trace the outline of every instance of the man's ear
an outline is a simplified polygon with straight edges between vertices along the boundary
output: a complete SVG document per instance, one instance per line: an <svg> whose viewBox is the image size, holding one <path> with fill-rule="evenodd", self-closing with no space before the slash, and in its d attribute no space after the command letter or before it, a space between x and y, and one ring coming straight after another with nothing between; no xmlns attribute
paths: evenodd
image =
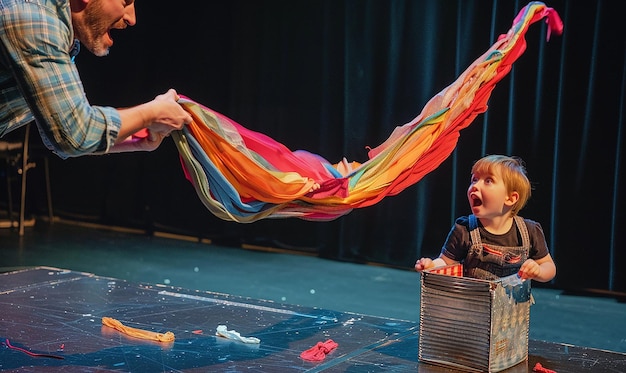
<svg viewBox="0 0 626 373"><path fill-rule="evenodd" d="M83 10L86 7L89 0L70 0L70 6L73 12L79 12Z"/></svg>

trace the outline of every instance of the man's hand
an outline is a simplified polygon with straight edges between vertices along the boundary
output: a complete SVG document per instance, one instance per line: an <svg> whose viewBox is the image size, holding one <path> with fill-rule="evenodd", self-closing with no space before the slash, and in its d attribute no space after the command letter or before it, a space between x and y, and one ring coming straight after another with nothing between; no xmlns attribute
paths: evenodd
<svg viewBox="0 0 626 373"><path fill-rule="evenodd" d="M157 96L151 101L134 107L122 109L118 109L122 123L116 144L126 142L129 137L142 130L147 128L152 133L158 133L165 137L173 131L182 129L184 125L191 123L192 119L191 115L183 109L181 105L177 102L180 97L173 88L165 93ZM152 140L159 140L153 136Z"/></svg>
<svg viewBox="0 0 626 373"><path fill-rule="evenodd" d="M116 144L109 150L109 153L133 152L136 151L152 151L158 148L162 142L167 136L160 133L148 130L143 130L134 135L127 138L123 141Z"/></svg>
<svg viewBox="0 0 626 373"><path fill-rule="evenodd" d="M189 124L192 120L191 115L182 108L177 102L180 98L176 91L174 89L170 89L165 93L157 96L154 100L149 103L154 107L155 113L153 118L147 128L149 128L151 133L159 133L166 136L174 130L178 130L182 129L184 125Z"/></svg>

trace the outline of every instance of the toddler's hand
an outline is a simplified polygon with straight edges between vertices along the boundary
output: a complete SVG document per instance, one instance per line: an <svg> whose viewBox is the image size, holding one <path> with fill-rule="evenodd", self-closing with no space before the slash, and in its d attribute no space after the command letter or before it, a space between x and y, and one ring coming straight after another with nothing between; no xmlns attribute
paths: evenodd
<svg viewBox="0 0 626 373"><path fill-rule="evenodd" d="M538 277L541 273L541 269L538 263L534 260L528 258L523 264L518 272L519 277L524 280L529 279L534 279Z"/></svg>
<svg viewBox="0 0 626 373"><path fill-rule="evenodd" d="M432 259L428 258L422 258L417 261L416 262L414 267L416 271L420 272L427 269L434 267L434 264Z"/></svg>

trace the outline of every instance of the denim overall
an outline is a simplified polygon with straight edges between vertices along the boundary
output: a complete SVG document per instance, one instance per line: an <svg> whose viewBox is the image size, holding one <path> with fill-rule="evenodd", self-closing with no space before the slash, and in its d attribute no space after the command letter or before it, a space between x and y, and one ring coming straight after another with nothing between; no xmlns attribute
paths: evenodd
<svg viewBox="0 0 626 373"><path fill-rule="evenodd" d="M508 247L482 243L479 231L477 218L473 215L469 215L469 221L470 236L472 244L465 260L465 276L488 280L493 280L517 273L522 264L528 259L530 248L530 240L528 230L523 218L514 215L514 220L522 239L522 246Z"/></svg>

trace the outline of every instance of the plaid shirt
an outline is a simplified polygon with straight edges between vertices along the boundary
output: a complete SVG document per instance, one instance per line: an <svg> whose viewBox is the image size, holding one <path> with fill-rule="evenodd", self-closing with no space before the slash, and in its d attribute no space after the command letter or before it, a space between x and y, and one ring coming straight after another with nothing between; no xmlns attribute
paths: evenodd
<svg viewBox="0 0 626 373"><path fill-rule="evenodd" d="M121 122L119 114L114 108L89 105L77 69L73 62L72 52L77 53L71 20L69 0L0 0L0 136L35 120L44 144L62 158L98 152L107 152L117 137Z"/></svg>

